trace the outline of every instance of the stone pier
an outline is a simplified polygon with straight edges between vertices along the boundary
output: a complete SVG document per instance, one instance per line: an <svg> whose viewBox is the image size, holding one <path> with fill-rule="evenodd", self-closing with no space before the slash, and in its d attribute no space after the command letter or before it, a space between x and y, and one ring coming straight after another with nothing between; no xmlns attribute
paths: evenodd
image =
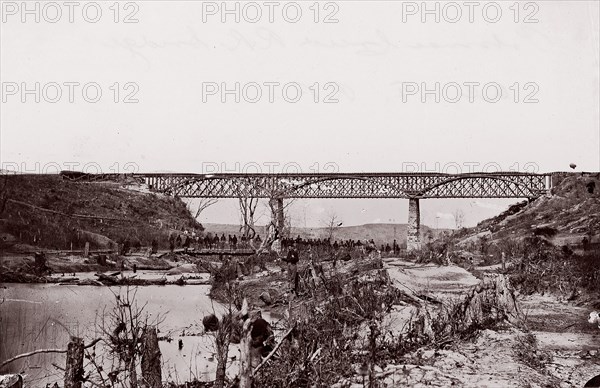
<svg viewBox="0 0 600 388"><path fill-rule="evenodd" d="M407 241L407 250L409 251L421 248L420 233L420 206L418 198L409 198L409 211L408 218Z"/></svg>
<svg viewBox="0 0 600 388"><path fill-rule="evenodd" d="M276 227L280 236L284 236L285 224L284 211L284 207L283 198L271 198L270 203L272 211L272 222Z"/></svg>

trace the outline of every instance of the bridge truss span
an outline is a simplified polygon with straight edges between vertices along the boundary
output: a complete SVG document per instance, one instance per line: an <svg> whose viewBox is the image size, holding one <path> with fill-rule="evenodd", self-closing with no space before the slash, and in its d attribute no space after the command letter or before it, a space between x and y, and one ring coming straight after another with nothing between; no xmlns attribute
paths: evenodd
<svg viewBox="0 0 600 388"><path fill-rule="evenodd" d="M179 197L196 198L239 198L239 196L261 198L402 198L406 199L445 198L536 198L548 193L552 185L551 174L541 174L506 172L492 173L445 174L439 173L355 173L333 174L139 174L152 190Z"/></svg>

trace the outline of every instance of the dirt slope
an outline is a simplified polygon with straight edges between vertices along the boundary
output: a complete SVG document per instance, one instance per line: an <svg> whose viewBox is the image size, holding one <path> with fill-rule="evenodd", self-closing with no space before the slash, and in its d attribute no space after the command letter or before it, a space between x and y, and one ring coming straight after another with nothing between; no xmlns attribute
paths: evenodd
<svg viewBox="0 0 600 388"><path fill-rule="evenodd" d="M92 249L110 249L127 238L134 247L137 243L148 246L155 237L162 246L166 246L169 233L174 230L203 228L193 218L181 200L161 195L152 194L124 188L132 182L78 182L69 180L57 175L14 175L3 177L3 196L7 199L4 211L0 215L0 251L17 250L24 247L29 248L70 249L80 249L89 241Z"/></svg>
<svg viewBox="0 0 600 388"><path fill-rule="evenodd" d="M552 175L553 187L550 196L538 198L530 203L524 202L514 205L506 211L498 216L484 221L475 227L464 231L460 234L461 242L466 243L474 241L479 237L484 236L491 242L504 238L519 239L534 235L541 236L558 246L567 245L574 249L598 247L600 243L600 173L557 173Z"/></svg>

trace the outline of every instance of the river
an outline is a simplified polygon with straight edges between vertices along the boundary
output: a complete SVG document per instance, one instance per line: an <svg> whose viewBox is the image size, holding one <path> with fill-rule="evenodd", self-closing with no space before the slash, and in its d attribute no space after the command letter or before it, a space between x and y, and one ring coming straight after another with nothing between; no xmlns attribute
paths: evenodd
<svg viewBox="0 0 600 388"><path fill-rule="evenodd" d="M0 360L5 360L19 354L39 349L52 348L66 349L70 334L85 338L86 343L101 334L102 319L115 305L115 293L125 294L125 287L105 287L47 284L0 284ZM159 327L159 336L170 333L173 341L160 341L163 365L163 380L176 381L213 380L216 363L211 357L214 352L213 335L202 334L202 318L209 313L222 311L222 306L212 302L208 295L210 286L182 286L169 285L138 287L129 291L136 291L135 300L139 307L144 305L150 321L160 316L163 320ZM15 361L3 368L0 373L10 373L23 372L27 374L26 379L27 386L43 387L48 383L52 384L56 381L62 386L64 372L51 364L65 368L65 355L58 353L36 355ZM230 348L230 356L237 355L238 349ZM178 341L181 337L184 347L179 350Z"/></svg>

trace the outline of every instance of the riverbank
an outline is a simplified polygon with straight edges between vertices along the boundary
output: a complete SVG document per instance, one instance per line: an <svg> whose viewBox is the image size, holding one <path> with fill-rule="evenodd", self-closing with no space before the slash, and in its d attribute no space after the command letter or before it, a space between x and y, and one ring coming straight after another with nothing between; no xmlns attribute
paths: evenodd
<svg viewBox="0 0 600 388"><path fill-rule="evenodd" d="M211 260L211 257L204 259L181 253L162 252L149 257L135 254L125 256L117 255L100 255L93 257L86 257L65 253L43 254L43 264L36 260L36 255L16 254L3 254L0 258L0 283L52 283L89 286L108 286L118 285L122 286L181 285L209 285L208 274L197 265L200 260Z"/></svg>
<svg viewBox="0 0 600 388"><path fill-rule="evenodd" d="M283 343L276 360L266 365L256 377L258 385L270 381L276 387L303 378L341 388L362 386L363 379L372 379L378 387L409 386L528 387L580 387L597 373L600 360L598 353L599 330L586 322L589 307L552 295L515 295L523 320L522 324L516 325L502 319L492 324L483 322L465 332L428 339L420 326L429 324L434 331L442 333L444 309L450 309L482 286L481 280L502 277L496 267L476 267L469 271L462 267L421 264L398 258L380 258L373 256L344 261L311 263L302 259L299 266L299 293L290 292L286 263L276 260L260 262L230 261L237 268L229 283L245 297L253 309L259 309L272 325L277 339L294 323L297 334L291 341ZM162 373L167 381L213 380L216 366L213 336L204 332L200 322L204 316L215 313L215 299L225 304L217 310L223 312L228 302L224 283L195 288L202 292L182 292L167 283L159 290L152 285L140 288L140 302L151 302L153 314L168 311L167 330L161 337L161 352L170 367ZM64 311L85 311L88 305L98 314L103 302L95 305L93 290L105 290L109 287L70 287L77 282L67 280L76 277L78 282L94 279L130 279L133 275L145 280L166 279L173 282L182 276L209 283L209 274L197 272L205 268L180 257L139 258L127 256L128 263L161 265L160 270L117 271L85 272L46 275L47 282L61 284L33 285L45 289L34 297L10 284L3 284L8 307L14 304L21 306L2 317L4 321L18 315L24 320L37 314L26 309L43 307L51 318L62 321L74 314ZM230 345L227 376L231 379L237 374L238 346ZM57 257L48 259L48 265L56 269L71 262L81 266L81 258ZM67 303L67 310L54 312L55 303ZM23 334L3 333L3 338L22 338ZM193 295L204 299L184 301ZM298 365L309 365L301 372ZM61 297L47 299L46 294ZM182 350L178 345L180 338L184 345ZM13 262L12 271L20 267Z"/></svg>
<svg viewBox="0 0 600 388"><path fill-rule="evenodd" d="M335 291L312 276L310 265L305 262L299 266L301 290L297 295L290 293L284 265L279 262L267 265L266 270L239 280L236 284L252 305L263 311L275 313L285 318L276 322L279 328L285 327L291 316L301 320L301 332L307 333L308 339L294 341L314 343L306 356L306 362L319 353L314 368L329 369L329 375L307 370L309 381L336 381L335 387L362 387L365 379L371 379L380 387L410 386L517 387L580 387L598 373L600 362L599 349L600 330L586 321L591 307L583 297L579 305L559 295L522 295L515 291L515 299L522 319L519 325L500 319L493 323L480 322L465 332L433 340L419 339L422 344L410 349L415 327L425 310L433 330L448 323L435 322L445 316L439 312L457 305L482 288L482 279L503 278L499 267L475 267L470 271L458 266L425 265L397 258L386 258L379 267L376 260L349 261L333 267L332 263L323 263L324 278L336 278L340 289ZM295 365L304 361L293 343L284 346L279 360L258 377L260 382L272 381L274 372L295 377ZM366 299L382 296L385 301L396 289L401 296L390 301L380 315L360 312ZM329 350L331 338L312 330L336 332L333 340L338 345ZM328 358L327 351L344 355L344 362ZM343 301L349 298L361 306L354 308ZM333 302L337 313L331 315L327 312ZM325 326L315 323L322 314ZM285 380L280 380L272 386L285 386ZM374 295L364 290L374 289Z"/></svg>
<svg viewBox="0 0 600 388"><path fill-rule="evenodd" d="M103 327L109 323L109 315L115 305L115 294L123 296L128 287L102 287L49 284L13 284L1 283L0 288L0 340L0 362L21 354L40 349L65 349L71 335L79 336L89 343L95 338L104 337ZM221 314L221 306L208 298L209 286L182 287L173 285L128 288L135 296L134 305L142 309L149 322L160 322L158 326L163 367L164 381L190 381L196 378L205 381L214 379L216 364L210 357L214 353L212 336L204 332L201 322L203 316L209 313ZM66 359L64 354L51 353L38 355L18 360L0 369L0 373L24 373L26 387L43 387L48 383L52 386L56 381L62 388L64 372L55 366L64 368ZM96 349L96 354L104 356L106 371L112 371L111 355L104 346L106 342L102 341ZM231 357L235 356L236 349L231 348ZM94 369L88 365L86 372ZM180 339L184 347L179 347Z"/></svg>

